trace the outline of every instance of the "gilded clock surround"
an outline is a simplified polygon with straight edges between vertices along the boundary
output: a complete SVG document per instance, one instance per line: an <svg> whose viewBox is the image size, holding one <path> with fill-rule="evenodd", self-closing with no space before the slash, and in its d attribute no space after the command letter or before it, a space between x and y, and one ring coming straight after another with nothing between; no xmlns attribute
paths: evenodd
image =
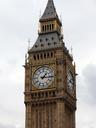
<svg viewBox="0 0 96 128"><path fill-rule="evenodd" d="M52 84L54 81L54 76L55 78L54 74L54 70L47 65L43 65L45 66L38 67L34 73L33 72L32 81L32 85L38 89L45 89L52 85Z"/></svg>
<svg viewBox="0 0 96 128"><path fill-rule="evenodd" d="M37 40L36 41L30 50L29 50L25 60L25 93L24 91L25 99L25 109L26 107L25 116L25 128L75 128L75 121L76 101L76 77L75 64L73 64L73 58L70 54L64 43L62 34L61 30L62 28L62 24L57 14L54 4L53 0L48 0L47 6L44 13L40 19L39 18L40 26ZM39 88L33 85L32 77L33 77L35 72L39 69L45 66L46 66L53 71L54 71L54 79L51 84L50 84L45 88ZM69 90L68 86L68 72L72 73L73 81L71 91ZM38 76L40 80L44 78L45 77L47 73L43 73ZM70 83L71 81L70 76L69 81Z"/></svg>

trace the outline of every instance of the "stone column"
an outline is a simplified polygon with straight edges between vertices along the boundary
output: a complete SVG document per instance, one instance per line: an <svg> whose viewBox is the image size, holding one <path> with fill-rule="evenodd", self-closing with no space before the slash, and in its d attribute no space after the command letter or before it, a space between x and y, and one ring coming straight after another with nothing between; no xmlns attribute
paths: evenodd
<svg viewBox="0 0 96 128"><path fill-rule="evenodd" d="M31 105L32 104L28 103L26 105L26 125L25 123L26 128L31 128L31 124L32 126L31 121Z"/></svg>
<svg viewBox="0 0 96 128"><path fill-rule="evenodd" d="M72 128L75 128L75 124L76 126L75 121L75 110L73 111L72 122Z"/></svg>
<svg viewBox="0 0 96 128"><path fill-rule="evenodd" d="M65 125L65 118L64 115L65 117L64 106L64 102L62 101L58 101L57 104L57 128L66 128Z"/></svg>

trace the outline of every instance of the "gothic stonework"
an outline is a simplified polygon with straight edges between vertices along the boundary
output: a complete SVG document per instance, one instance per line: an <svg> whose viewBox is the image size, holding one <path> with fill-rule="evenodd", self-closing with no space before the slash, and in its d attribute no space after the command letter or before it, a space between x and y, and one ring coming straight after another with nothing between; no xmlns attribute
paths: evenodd
<svg viewBox="0 0 96 128"><path fill-rule="evenodd" d="M25 60L25 91L24 93L25 97L26 117L25 124L25 128L75 128L75 122L76 100L76 81L75 64L73 64L73 59L72 55L70 55L65 45L61 31L62 27L62 24L57 14L54 4L53 0L48 0L48 2L45 10L43 15L42 16L39 21L40 23L40 30L38 34L38 37L35 43L32 48L28 51L28 55Z"/></svg>

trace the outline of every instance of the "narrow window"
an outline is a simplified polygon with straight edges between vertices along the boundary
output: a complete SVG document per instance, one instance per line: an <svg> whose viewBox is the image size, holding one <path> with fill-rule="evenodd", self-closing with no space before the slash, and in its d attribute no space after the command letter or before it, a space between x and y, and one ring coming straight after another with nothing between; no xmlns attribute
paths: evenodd
<svg viewBox="0 0 96 128"><path fill-rule="evenodd" d="M48 38L44 39L47 41L48 41Z"/></svg>
<svg viewBox="0 0 96 128"><path fill-rule="evenodd" d="M41 59L43 59L42 52L40 56L41 56Z"/></svg>
<svg viewBox="0 0 96 128"><path fill-rule="evenodd" d="M36 60L36 56L34 54L33 58L34 56L34 60Z"/></svg>
<svg viewBox="0 0 96 128"><path fill-rule="evenodd" d="M54 28L54 24L52 24L52 31Z"/></svg>
<svg viewBox="0 0 96 128"><path fill-rule="evenodd" d="M58 43L54 42L54 46L55 45Z"/></svg>
<svg viewBox="0 0 96 128"><path fill-rule="evenodd" d="M48 93L46 91L46 97L48 97Z"/></svg>
<svg viewBox="0 0 96 128"><path fill-rule="evenodd" d="M44 58L46 58L46 53L44 53Z"/></svg>
<svg viewBox="0 0 96 128"><path fill-rule="evenodd" d="M38 93L38 97L40 97L40 93Z"/></svg>
<svg viewBox="0 0 96 128"><path fill-rule="evenodd" d="M53 91L53 98L55 95L55 91Z"/></svg>
<svg viewBox="0 0 96 128"><path fill-rule="evenodd" d="M37 94L37 93L34 94L36 98Z"/></svg>
<svg viewBox="0 0 96 128"><path fill-rule="evenodd" d="M45 26L45 32L46 30L46 24Z"/></svg>
<svg viewBox="0 0 96 128"><path fill-rule="evenodd" d="M38 46L39 45L35 45L36 49Z"/></svg>
<svg viewBox="0 0 96 128"><path fill-rule="evenodd" d="M52 40L54 40L54 37L52 37Z"/></svg>
<svg viewBox="0 0 96 128"><path fill-rule="evenodd" d="M47 58L49 58L49 53L47 53Z"/></svg>
<svg viewBox="0 0 96 128"><path fill-rule="evenodd" d="M51 45L51 43L48 43L48 45Z"/></svg>
<svg viewBox="0 0 96 128"><path fill-rule="evenodd" d="M42 42L42 39L40 39L40 42Z"/></svg>
<svg viewBox="0 0 96 128"><path fill-rule="evenodd" d="M50 25L50 32L51 30L51 23Z"/></svg>
<svg viewBox="0 0 96 128"><path fill-rule="evenodd" d="M49 25L47 25L47 31L49 31Z"/></svg>
<svg viewBox="0 0 96 128"><path fill-rule="evenodd" d="M51 57L53 57L53 53L51 51Z"/></svg>
<svg viewBox="0 0 96 128"><path fill-rule="evenodd" d="M44 26L42 26L42 31L44 31Z"/></svg>
<svg viewBox="0 0 96 128"><path fill-rule="evenodd" d="M45 44L41 44L41 47L45 46L43 45Z"/></svg>
<svg viewBox="0 0 96 128"><path fill-rule="evenodd" d="M37 54L37 58L39 61L39 54Z"/></svg>

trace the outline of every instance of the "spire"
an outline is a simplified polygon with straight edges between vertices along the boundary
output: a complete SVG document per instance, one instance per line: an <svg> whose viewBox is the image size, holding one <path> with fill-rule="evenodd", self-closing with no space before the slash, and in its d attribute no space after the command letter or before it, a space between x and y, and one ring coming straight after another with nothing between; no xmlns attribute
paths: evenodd
<svg viewBox="0 0 96 128"><path fill-rule="evenodd" d="M56 11L53 0L48 0L48 2L45 10L39 21L41 22L44 21L56 19L58 20L61 25L61 22Z"/></svg>
<svg viewBox="0 0 96 128"><path fill-rule="evenodd" d="M40 22L40 26L38 35L39 35L35 43L31 49L30 48L29 53L34 52L45 50L48 50L56 48L62 48L63 42L62 33L61 35L61 30L62 24L57 14L54 4L53 0L48 0L48 2L45 10L39 21Z"/></svg>

